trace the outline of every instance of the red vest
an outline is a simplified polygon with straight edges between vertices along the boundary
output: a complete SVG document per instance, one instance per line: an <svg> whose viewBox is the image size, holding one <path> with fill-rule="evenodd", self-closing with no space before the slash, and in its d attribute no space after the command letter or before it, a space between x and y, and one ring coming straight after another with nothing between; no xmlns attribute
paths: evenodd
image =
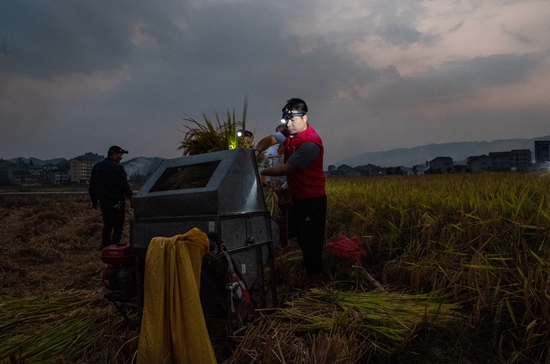
<svg viewBox="0 0 550 364"><path fill-rule="evenodd" d="M325 195L325 174L323 170L323 160L324 148L321 139L312 127L308 124L306 129L292 137L286 135L284 147L284 159L285 163L298 147L307 142L313 142L321 147L320 155L305 169L296 169L287 176L288 189L293 199L301 199L319 197Z"/></svg>

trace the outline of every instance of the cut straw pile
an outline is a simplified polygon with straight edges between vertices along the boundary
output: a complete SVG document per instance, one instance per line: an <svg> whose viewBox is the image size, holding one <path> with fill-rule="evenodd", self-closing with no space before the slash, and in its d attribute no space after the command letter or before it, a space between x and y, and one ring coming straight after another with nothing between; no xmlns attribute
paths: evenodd
<svg viewBox="0 0 550 364"><path fill-rule="evenodd" d="M312 289L304 297L286 303L286 307L277 309L271 315L264 315L265 321L250 329L242 340L232 357L232 363L275 362L300 362L331 363L337 362L348 363L363 362L369 355L389 353L400 346L404 345L426 327L444 327L458 318L459 305L443 303L436 296L369 292L343 292L327 290ZM320 359L320 352L324 353Z"/></svg>
<svg viewBox="0 0 550 364"><path fill-rule="evenodd" d="M60 360L69 361L80 358L101 340L121 327L123 319L120 315L112 314L109 309L93 306L95 298L89 295L74 294L56 297L42 298L0 298L0 359L4 360L10 357L12 361L18 360L27 364L34 363L56 363Z"/></svg>

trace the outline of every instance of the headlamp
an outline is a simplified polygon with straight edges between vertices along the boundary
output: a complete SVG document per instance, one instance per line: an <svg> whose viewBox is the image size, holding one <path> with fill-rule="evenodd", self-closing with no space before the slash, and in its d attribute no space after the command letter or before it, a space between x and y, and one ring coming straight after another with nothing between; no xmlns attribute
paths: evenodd
<svg viewBox="0 0 550 364"><path fill-rule="evenodd" d="M306 115L306 112L293 112L292 110L286 109L284 109L282 114L281 123L286 124L288 121L289 120L295 117L302 116Z"/></svg>

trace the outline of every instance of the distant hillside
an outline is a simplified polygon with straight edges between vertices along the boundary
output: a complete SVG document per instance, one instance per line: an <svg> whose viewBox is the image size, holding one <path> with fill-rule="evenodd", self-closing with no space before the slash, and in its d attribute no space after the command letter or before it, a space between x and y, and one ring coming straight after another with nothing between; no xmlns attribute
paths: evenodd
<svg viewBox="0 0 550 364"><path fill-rule="evenodd" d="M105 156L94 153L88 152L83 155L78 156L77 158L85 159L93 161L98 162L102 161L105 157Z"/></svg>
<svg viewBox="0 0 550 364"><path fill-rule="evenodd" d="M343 159L334 164L338 167L343 164L353 167L364 165L371 164L383 167L391 167L400 166L411 167L415 165L422 164L437 157L451 157L456 162L460 162L471 156L475 156L484 154L487 155L491 152L500 152L518 149L530 149L534 154L534 140L550 140L550 135L546 136L529 139L513 139L497 140L489 142L485 141L477 142L461 142L437 144L432 144L410 148L400 148L382 152L371 152Z"/></svg>
<svg viewBox="0 0 550 364"><path fill-rule="evenodd" d="M146 176L153 172L159 165L163 159L158 157L138 157L120 163L124 166L128 176L137 175ZM26 164L32 161L33 165L38 166L42 166L46 164L52 164L63 168L69 169L68 160L64 158L59 158L47 160L42 160L34 157L28 158L24 158L23 157L10 159L9 161L15 164L22 160ZM104 156L93 153L86 153L82 155L78 158L84 158L98 162L103 160Z"/></svg>
<svg viewBox="0 0 550 364"><path fill-rule="evenodd" d="M66 162L68 161L64 158L58 158L46 160L42 160L37 158L32 157L30 158L25 158L19 157L21 158L17 158L9 159L9 161L13 163L17 163L20 160L24 162L27 164L32 161L33 165L38 166L42 166L46 164L50 164L55 165L61 164Z"/></svg>

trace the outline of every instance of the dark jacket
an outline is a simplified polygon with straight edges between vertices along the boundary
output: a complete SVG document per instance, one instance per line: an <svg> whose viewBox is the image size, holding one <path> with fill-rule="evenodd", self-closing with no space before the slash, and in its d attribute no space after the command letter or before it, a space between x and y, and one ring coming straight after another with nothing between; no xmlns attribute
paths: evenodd
<svg viewBox="0 0 550 364"><path fill-rule="evenodd" d="M92 169L89 188L89 195L92 203L96 203L99 200L118 200L122 201L126 198L131 199L133 193L128 183L127 176L123 166L109 158L105 158L102 162L96 163Z"/></svg>

